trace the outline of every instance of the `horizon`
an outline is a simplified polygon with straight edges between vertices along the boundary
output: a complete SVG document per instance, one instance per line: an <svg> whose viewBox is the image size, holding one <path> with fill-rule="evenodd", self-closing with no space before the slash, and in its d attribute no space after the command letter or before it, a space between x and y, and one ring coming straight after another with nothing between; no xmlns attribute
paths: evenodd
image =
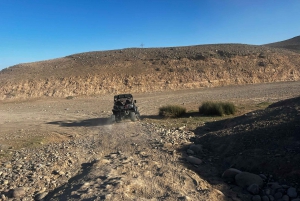
<svg viewBox="0 0 300 201"><path fill-rule="evenodd" d="M66 0L62 2L57 0L38 2L31 0L20 2L13 0L5 0L0 3L0 37L2 41L0 48L0 70L19 64L54 59L85 52L104 51L131 48L152 48L175 47L215 44L237 44L260 45L283 41L300 35L300 27L296 26L298 20L300 16L300 2L296 1L287 3L268 0L261 2L257 0L251 1L226 0L221 2L214 0L206 0L202 1L194 0L187 1L179 0L168 0L164 1L156 0L147 1L129 0L125 2L121 0L101 1L92 0L87 3L81 0L75 1Z"/></svg>

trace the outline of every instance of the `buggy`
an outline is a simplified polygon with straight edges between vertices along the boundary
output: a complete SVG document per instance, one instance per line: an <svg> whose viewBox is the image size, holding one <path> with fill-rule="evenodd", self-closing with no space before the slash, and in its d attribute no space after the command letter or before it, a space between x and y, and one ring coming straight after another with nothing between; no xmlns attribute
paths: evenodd
<svg viewBox="0 0 300 201"><path fill-rule="evenodd" d="M138 107L135 105L136 101L137 100L133 100L133 96L130 94L120 94L114 96L114 105L112 110L113 114L111 116L111 121L114 122L119 122L123 120L124 119L129 118L132 120L130 121L135 121L139 119L140 117L139 110L138 112Z"/></svg>

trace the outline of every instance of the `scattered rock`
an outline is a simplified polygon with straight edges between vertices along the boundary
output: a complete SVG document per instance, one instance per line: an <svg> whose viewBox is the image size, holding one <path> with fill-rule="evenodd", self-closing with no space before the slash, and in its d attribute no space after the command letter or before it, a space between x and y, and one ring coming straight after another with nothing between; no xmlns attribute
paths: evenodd
<svg viewBox="0 0 300 201"><path fill-rule="evenodd" d="M35 200L40 201L42 200L46 197L48 193L46 192L41 192L43 193L39 193L35 196Z"/></svg>
<svg viewBox="0 0 300 201"><path fill-rule="evenodd" d="M277 200L281 198L282 198L283 194L280 192L276 192L274 195L275 200Z"/></svg>
<svg viewBox="0 0 300 201"><path fill-rule="evenodd" d="M261 201L262 200L260 196L258 195L256 195L252 197L252 201Z"/></svg>
<svg viewBox="0 0 300 201"><path fill-rule="evenodd" d="M193 153L199 154L203 152L202 148L203 150L202 145L198 144L193 144L191 145L190 145L189 149L193 151L195 152Z"/></svg>
<svg viewBox="0 0 300 201"><path fill-rule="evenodd" d="M269 182L269 186L271 184L271 189L272 189L276 190L281 188L283 187L276 182L273 183L270 183Z"/></svg>
<svg viewBox="0 0 300 201"><path fill-rule="evenodd" d="M202 160L198 158L192 156L188 156L187 159L187 161L193 164L200 165L202 162Z"/></svg>
<svg viewBox="0 0 300 201"><path fill-rule="evenodd" d="M186 126L181 126L183 127L179 127L178 130L184 130Z"/></svg>
<svg viewBox="0 0 300 201"><path fill-rule="evenodd" d="M182 201L191 201L191 198L187 196L185 196L177 198Z"/></svg>
<svg viewBox="0 0 300 201"><path fill-rule="evenodd" d="M270 195L268 195L270 201L274 201L275 200L274 196Z"/></svg>
<svg viewBox="0 0 300 201"><path fill-rule="evenodd" d="M193 155L194 153L194 151L190 149L188 149L187 152L187 154L189 154Z"/></svg>
<svg viewBox="0 0 300 201"><path fill-rule="evenodd" d="M297 197L297 193L296 188L290 187L287 191L287 195L292 198L296 198Z"/></svg>
<svg viewBox="0 0 300 201"><path fill-rule="evenodd" d="M282 197L282 201L289 201L290 199L288 195L283 195Z"/></svg>
<svg viewBox="0 0 300 201"><path fill-rule="evenodd" d="M258 184L254 184L250 185L247 189L247 191L254 195L260 194L259 193L259 188Z"/></svg>
<svg viewBox="0 0 300 201"><path fill-rule="evenodd" d="M241 173L241 171L237 169L233 168L228 168L230 169L225 170L222 175L222 178L227 182L234 182L235 180L235 176L240 173Z"/></svg>
<svg viewBox="0 0 300 201"><path fill-rule="evenodd" d="M259 175L263 180L264 181L268 180L267 179L267 177L263 174L259 174Z"/></svg>
<svg viewBox="0 0 300 201"><path fill-rule="evenodd" d="M16 188L14 189L12 194L13 198L23 198L25 196L25 192L26 193L24 188L22 187L18 187L20 188Z"/></svg>

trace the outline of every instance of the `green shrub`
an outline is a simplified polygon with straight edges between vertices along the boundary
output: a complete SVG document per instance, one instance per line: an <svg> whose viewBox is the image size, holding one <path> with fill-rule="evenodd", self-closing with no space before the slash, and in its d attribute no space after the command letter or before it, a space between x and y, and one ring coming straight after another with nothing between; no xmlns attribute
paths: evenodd
<svg viewBox="0 0 300 201"><path fill-rule="evenodd" d="M236 108L234 104L229 102L220 103L222 104L222 106L223 110L226 115L235 114L236 112Z"/></svg>
<svg viewBox="0 0 300 201"><path fill-rule="evenodd" d="M173 118L183 116L186 112L186 108L182 107L183 106L173 105L169 105L161 107L159 109L159 115L162 116L167 117L171 117Z"/></svg>
<svg viewBox="0 0 300 201"><path fill-rule="evenodd" d="M199 108L199 112L200 114L209 115L214 115L223 116L224 114L228 115L233 114L235 114L236 110L236 108L234 104L229 102L216 102L206 101L208 102L204 102Z"/></svg>

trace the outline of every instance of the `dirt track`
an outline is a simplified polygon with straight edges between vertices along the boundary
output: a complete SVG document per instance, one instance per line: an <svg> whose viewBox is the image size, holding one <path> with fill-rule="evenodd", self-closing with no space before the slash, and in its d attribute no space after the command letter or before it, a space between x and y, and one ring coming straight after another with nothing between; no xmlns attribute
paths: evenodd
<svg viewBox="0 0 300 201"><path fill-rule="evenodd" d="M80 97L69 100L63 99L46 99L24 102L0 103L0 148L5 156L13 156L11 161L12 167L8 166L5 158L1 158L2 162L2 175L1 182L8 180L8 184L3 185L0 191L4 196L9 197L12 189L22 186L28 197L45 196L49 200L60 200L64 199L79 200L87 199L94 200L144 200L223 200L224 196L218 189L226 193L226 185L220 181L217 186L210 184L185 166L180 153L175 153L173 148L167 143L160 150L157 146L162 140L159 129L151 124L147 124L142 121L134 123L126 122L112 125L108 125L107 118L111 115L112 99L112 94L99 97ZM265 101L272 102L300 95L300 82L287 82L283 83L264 84L228 87L145 94L134 94L142 116L146 117L156 115L159 107L168 104L183 104L189 110L197 110L202 101L209 100L224 100L232 101L239 105L264 102ZM54 161L41 172L37 171L38 177L43 178L50 178L49 184L42 178L35 181L38 185L30 184L25 178L23 183L12 173L4 177L3 172L14 172L17 168L15 161L27 160L23 165L24 175L32 169L26 169L26 163L47 164L47 154L42 154L45 149L57 154L60 160ZM72 165L64 165L62 160L72 160ZM16 151L20 148L29 146L33 148ZM213 167L210 175L216 177L218 173L213 173ZM182 142L188 143L187 134ZM50 182L57 180L56 185ZM51 142L56 142L56 145L51 145ZM39 156L32 154L39 152Z"/></svg>

